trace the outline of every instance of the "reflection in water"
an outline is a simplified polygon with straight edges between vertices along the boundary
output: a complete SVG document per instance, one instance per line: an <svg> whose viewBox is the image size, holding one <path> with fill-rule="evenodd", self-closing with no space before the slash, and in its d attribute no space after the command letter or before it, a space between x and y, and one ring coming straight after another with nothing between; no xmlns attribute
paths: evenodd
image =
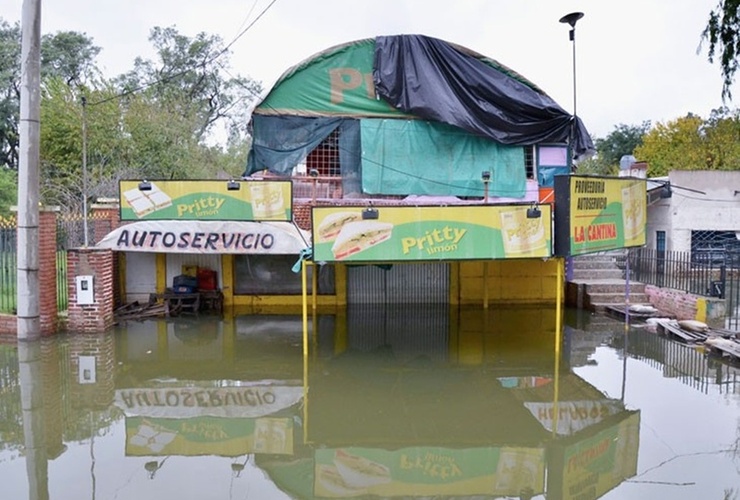
<svg viewBox="0 0 740 500"><path fill-rule="evenodd" d="M567 310L560 360L555 358L555 309L507 308L486 311L407 306L351 308L335 315L323 315L309 322L311 344L308 358L302 356L302 322L300 316L242 316L226 320L205 317L129 323L108 335L65 336L0 348L0 479L9 498L114 498L118 499L428 497L585 499L653 497L692 498L730 498L738 492L736 456L716 452L737 447L739 384L736 367L706 358L705 354L635 328L626 339L623 324ZM713 425L687 428L710 415Z"/></svg>

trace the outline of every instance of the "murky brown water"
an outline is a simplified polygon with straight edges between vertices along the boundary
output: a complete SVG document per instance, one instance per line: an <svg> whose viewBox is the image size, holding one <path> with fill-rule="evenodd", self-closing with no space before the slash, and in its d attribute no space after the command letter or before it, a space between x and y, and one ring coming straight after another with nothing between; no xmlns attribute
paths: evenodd
<svg viewBox="0 0 740 500"><path fill-rule="evenodd" d="M301 316L242 316L226 320L204 317L127 323L106 336L61 336L39 342L0 346L0 499L253 499L373 497L402 498L717 499L740 498L740 368L707 357L704 353L634 327L626 341L623 323L566 310L559 357L556 348L556 314L551 309L513 308L452 312L445 307L403 307L349 309L346 314L310 319L309 354L303 358Z"/></svg>

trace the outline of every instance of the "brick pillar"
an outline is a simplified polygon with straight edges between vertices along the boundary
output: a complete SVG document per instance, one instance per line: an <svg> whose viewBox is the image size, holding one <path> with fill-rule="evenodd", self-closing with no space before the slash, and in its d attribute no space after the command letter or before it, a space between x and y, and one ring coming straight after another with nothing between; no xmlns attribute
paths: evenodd
<svg viewBox="0 0 740 500"><path fill-rule="evenodd" d="M96 410L108 410L114 399L115 389L116 359L115 338L113 334L97 335L83 335L72 335L69 340L69 395L72 408ZM80 378L80 356L94 357L95 374L94 378L86 380Z"/></svg>
<svg viewBox="0 0 740 500"><path fill-rule="evenodd" d="M58 320L57 281L57 217L58 207L40 208L39 217L39 309L41 335L47 336L57 332Z"/></svg>
<svg viewBox="0 0 740 500"><path fill-rule="evenodd" d="M91 206L92 232L92 239L91 244L95 244L108 234L120 226L120 210L118 201L107 200L100 200Z"/></svg>
<svg viewBox="0 0 740 500"><path fill-rule="evenodd" d="M96 244L111 232L121 226L120 215L120 207L118 199L99 198L96 203L91 206L93 229L92 243ZM114 255L114 276L113 280L114 298L114 308L123 304L123 299L121 296L121 290L118 255Z"/></svg>
<svg viewBox="0 0 740 500"><path fill-rule="evenodd" d="M114 255L112 251L107 249L82 248L69 250L67 254L67 262L68 266L67 281L69 301L68 312L68 328L69 332L86 333L104 333L112 327L114 322ZM93 276L93 304L79 304L76 287L76 277L89 275Z"/></svg>

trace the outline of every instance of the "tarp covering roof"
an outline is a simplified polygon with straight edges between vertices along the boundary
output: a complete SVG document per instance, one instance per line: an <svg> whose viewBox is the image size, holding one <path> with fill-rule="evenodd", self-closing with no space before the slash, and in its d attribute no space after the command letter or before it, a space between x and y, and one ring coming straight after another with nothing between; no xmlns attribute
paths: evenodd
<svg viewBox="0 0 740 500"><path fill-rule="evenodd" d="M547 95L537 91L506 74L457 49L444 41L420 35L377 36L375 46L373 78L377 94L397 109L416 116L457 126L475 134L488 137L502 144L523 145L552 142L566 142L570 137L575 156L581 156L594 149L592 142L581 120L569 114Z"/></svg>
<svg viewBox="0 0 740 500"><path fill-rule="evenodd" d="M592 152L593 144L581 120L569 114L534 84L503 65L463 47L422 35L395 35L355 41L328 49L286 71L265 98L252 112L256 115L309 116L318 117L384 117L405 119L416 117L448 124L507 145L529 145L545 143L570 143L576 158Z"/></svg>

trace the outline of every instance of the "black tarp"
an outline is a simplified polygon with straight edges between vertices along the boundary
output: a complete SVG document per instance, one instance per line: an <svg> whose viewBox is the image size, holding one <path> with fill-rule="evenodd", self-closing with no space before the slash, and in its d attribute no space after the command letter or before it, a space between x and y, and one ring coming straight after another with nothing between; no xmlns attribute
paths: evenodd
<svg viewBox="0 0 740 500"><path fill-rule="evenodd" d="M397 35L376 37L373 70L376 93L397 109L422 118L447 123L507 145L530 145L542 143L569 143L576 158L591 154L594 149L591 138L580 119L569 114L548 96L526 85L517 79L497 69L441 40L420 35Z"/></svg>

